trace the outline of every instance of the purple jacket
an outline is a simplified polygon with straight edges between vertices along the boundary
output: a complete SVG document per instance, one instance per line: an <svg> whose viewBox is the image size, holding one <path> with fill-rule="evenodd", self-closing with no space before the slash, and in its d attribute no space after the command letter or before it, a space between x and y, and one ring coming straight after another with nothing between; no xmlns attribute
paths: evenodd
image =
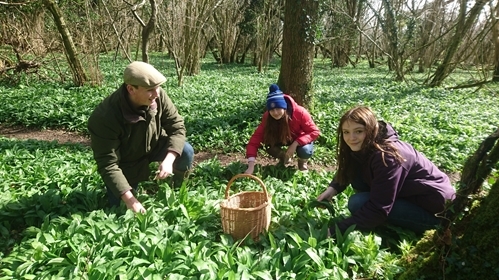
<svg viewBox="0 0 499 280"><path fill-rule="evenodd" d="M366 157L359 156L359 152L354 152L354 157L358 163L363 179L370 188L370 200L350 217L338 223L338 227L343 232L351 225L356 224L356 229L363 230L370 230L384 223L396 199L403 198L421 207L431 213L435 214L444 211L445 200L453 200L455 196L455 190L452 186L447 175L441 171L421 153L417 151L409 144L399 140L397 132L387 123L387 139L395 146L406 161L400 164L391 156L385 153L384 157L386 164L382 161L382 151L377 151ZM339 185L334 178L330 184L339 193L345 190L346 186Z"/></svg>

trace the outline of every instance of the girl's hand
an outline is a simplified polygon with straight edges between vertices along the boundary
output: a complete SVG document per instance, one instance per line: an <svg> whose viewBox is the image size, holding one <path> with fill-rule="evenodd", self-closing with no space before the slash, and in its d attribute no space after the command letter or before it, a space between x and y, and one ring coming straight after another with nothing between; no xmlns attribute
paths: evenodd
<svg viewBox="0 0 499 280"><path fill-rule="evenodd" d="M287 148L286 153L286 158L284 159L289 159L287 160L285 160L284 163L287 164L288 162L288 160L292 158L295 153L298 146L298 142L295 141Z"/></svg>
<svg viewBox="0 0 499 280"><path fill-rule="evenodd" d="M248 163L248 167L246 171L243 173L246 174L252 175L254 171L255 162L253 161L249 161Z"/></svg>
<svg viewBox="0 0 499 280"><path fill-rule="evenodd" d="M337 193L337 191L332 187L328 187L324 192L320 194L317 198L318 201L331 201L332 197L336 195Z"/></svg>

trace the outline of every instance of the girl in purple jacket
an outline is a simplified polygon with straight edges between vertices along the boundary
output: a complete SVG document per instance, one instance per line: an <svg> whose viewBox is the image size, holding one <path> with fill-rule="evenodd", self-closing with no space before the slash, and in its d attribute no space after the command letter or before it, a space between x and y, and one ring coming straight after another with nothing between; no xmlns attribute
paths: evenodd
<svg viewBox="0 0 499 280"><path fill-rule="evenodd" d="M350 217L336 224L342 233L352 225L356 225L356 229L365 231L374 230L377 226L387 223L414 231L417 234L422 234L426 230L434 228L440 223L440 214L444 211L446 201L455 199L455 190L452 186L447 175L441 171L429 160L409 144L399 140L397 133L389 124L377 120L371 109L364 106L359 106L349 110L341 117L337 133L337 149L338 169L333 179L326 190L317 197L318 201L331 200L333 196L345 190L350 184L356 193L349 198L348 207L351 213ZM334 234L335 229L334 225L329 232Z"/></svg>
<svg viewBox="0 0 499 280"><path fill-rule="evenodd" d="M269 92L267 96L267 111L263 114L262 121L253 134L249 141L246 148L246 157L248 160L248 167L245 173L251 175L254 171L255 160L258 150L262 145L265 146L266 152L273 157L278 158L282 164L287 164L296 152L298 159L298 168L303 171L307 170L307 160L313 155L313 141L317 139L320 133L318 128L312 119L310 113L303 107L299 105L289 96L283 93L275 83L269 86ZM286 150L282 150L282 146L287 146Z"/></svg>

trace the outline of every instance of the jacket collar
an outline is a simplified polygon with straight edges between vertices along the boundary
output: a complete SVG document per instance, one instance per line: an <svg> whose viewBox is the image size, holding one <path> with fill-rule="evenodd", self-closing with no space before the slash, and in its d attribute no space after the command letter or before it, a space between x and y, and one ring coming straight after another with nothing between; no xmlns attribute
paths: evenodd
<svg viewBox="0 0 499 280"><path fill-rule="evenodd" d="M120 106L122 111L123 117L127 123L136 123L140 121L145 120L146 113L149 108L146 106L140 107L138 110L133 107L129 97L129 94L126 88L126 84L123 84L120 89Z"/></svg>

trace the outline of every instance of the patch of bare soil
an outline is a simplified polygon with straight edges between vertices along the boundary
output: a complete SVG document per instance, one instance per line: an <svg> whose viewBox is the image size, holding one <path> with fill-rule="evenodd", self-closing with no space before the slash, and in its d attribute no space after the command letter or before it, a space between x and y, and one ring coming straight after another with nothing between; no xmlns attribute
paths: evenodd
<svg viewBox="0 0 499 280"><path fill-rule="evenodd" d="M61 130L45 129L44 130L29 128L18 126L8 126L0 123L0 136L24 140L32 139L42 141L47 141L49 142L56 141L61 144L70 143L74 143L89 146L90 144L90 140L88 136L78 133ZM198 164L206 160L212 159L216 157L220 162L223 167L235 162L239 161L245 164L246 162L245 155L241 153L232 153L212 152L202 151L196 153L194 157L194 164ZM273 165L278 162L273 158L267 157L258 157L257 163L263 165ZM320 170L333 171L335 167L317 165L310 162L308 166L310 170ZM297 165L296 160L293 165Z"/></svg>
<svg viewBox="0 0 499 280"><path fill-rule="evenodd" d="M42 141L46 141L50 142L55 141L62 144L67 143L76 143L84 145L90 145L90 139L87 137L78 133L65 131L61 130L54 130L50 129L42 130L23 127L17 126L8 126L0 124L0 135L6 137L10 138L14 138L24 140L32 139Z"/></svg>
<svg viewBox="0 0 499 280"><path fill-rule="evenodd" d="M61 144L68 143L76 143L89 146L90 144L90 140L88 136L78 133L61 130L57 130L47 129L43 130L14 126L7 126L0 123L0 136L25 140L32 139L43 141L56 141ZM245 155L241 153L232 153L212 152L202 151L195 154L194 159L194 164L196 165L206 160L212 159L216 157L220 162L222 166L226 166L232 163L239 161L245 164L246 162ZM308 164L309 170L322 170L332 172L335 170L335 166L327 166L315 164L312 162ZM258 157L257 162L263 166L276 164L277 162L274 158L268 157ZM450 173L448 176L453 184L460 180L460 173ZM296 168L297 163L295 159L294 164Z"/></svg>

